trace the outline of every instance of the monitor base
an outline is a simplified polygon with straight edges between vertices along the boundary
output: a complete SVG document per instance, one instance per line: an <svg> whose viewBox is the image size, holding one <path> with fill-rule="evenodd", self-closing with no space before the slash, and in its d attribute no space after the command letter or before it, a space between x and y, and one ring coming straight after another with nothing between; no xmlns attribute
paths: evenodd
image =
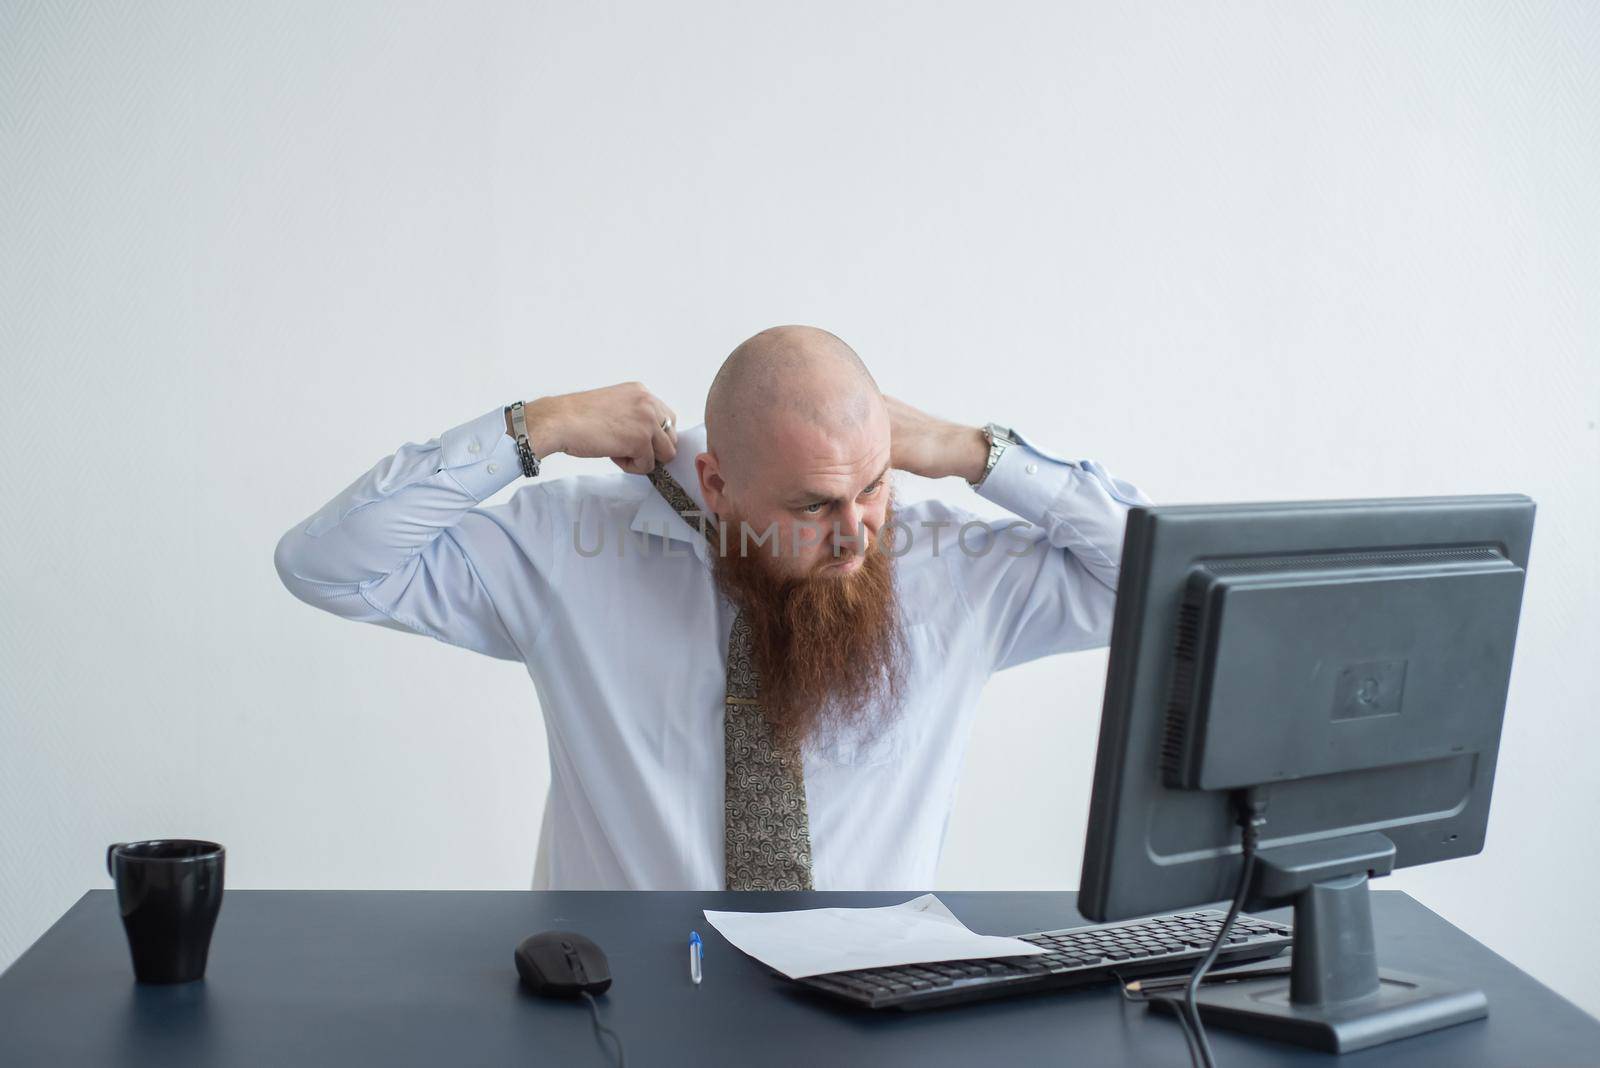
<svg viewBox="0 0 1600 1068"><path fill-rule="evenodd" d="M1350 1052L1485 1017L1489 1009L1484 992L1429 978L1382 970L1376 992L1343 1004L1328 1006L1301 1005L1290 1001L1290 981L1278 977L1201 985L1196 1000L1206 1025L1253 1033L1281 1041L1337 1053ZM1172 1004L1157 1001L1151 1005L1169 1011Z"/></svg>
<svg viewBox="0 0 1600 1068"><path fill-rule="evenodd" d="M1389 870L1394 845L1380 835L1363 835L1329 843L1264 852L1259 891L1270 899L1292 898L1296 912L1289 978L1271 977L1202 984L1196 992L1202 1022L1342 1054L1487 1016L1487 999L1483 991L1436 979L1378 968L1367 873Z"/></svg>

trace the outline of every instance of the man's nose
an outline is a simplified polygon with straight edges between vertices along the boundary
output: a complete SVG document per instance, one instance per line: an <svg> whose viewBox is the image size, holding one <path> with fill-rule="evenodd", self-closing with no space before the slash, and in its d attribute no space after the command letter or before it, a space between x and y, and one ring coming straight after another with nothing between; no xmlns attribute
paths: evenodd
<svg viewBox="0 0 1600 1068"><path fill-rule="evenodd" d="M844 507L838 520L835 536L835 548L840 556L859 555L866 553L868 532L864 522L864 509L853 503Z"/></svg>

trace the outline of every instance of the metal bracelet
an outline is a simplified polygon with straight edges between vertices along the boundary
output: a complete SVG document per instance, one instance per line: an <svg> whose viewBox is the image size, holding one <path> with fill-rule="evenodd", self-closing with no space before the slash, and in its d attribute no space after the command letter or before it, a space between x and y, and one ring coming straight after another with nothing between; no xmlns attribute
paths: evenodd
<svg viewBox="0 0 1600 1068"><path fill-rule="evenodd" d="M520 400L511 405L507 410L510 415L522 473L525 477L532 478L539 474L540 464L531 447L527 434L524 405Z"/></svg>
<svg viewBox="0 0 1600 1068"><path fill-rule="evenodd" d="M978 481L970 484L975 488L982 486L1008 446L1015 443L1015 431L991 422L981 429L989 443L990 449L984 472Z"/></svg>

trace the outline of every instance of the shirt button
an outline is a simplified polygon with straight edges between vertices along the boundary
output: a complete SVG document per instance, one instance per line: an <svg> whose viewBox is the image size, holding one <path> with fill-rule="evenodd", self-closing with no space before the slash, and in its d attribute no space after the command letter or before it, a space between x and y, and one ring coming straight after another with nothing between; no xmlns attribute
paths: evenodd
<svg viewBox="0 0 1600 1068"><path fill-rule="evenodd" d="M471 441L468 446L468 451L473 454L479 453L480 447L476 441Z"/></svg>
<svg viewBox="0 0 1600 1068"><path fill-rule="evenodd" d="M1029 462L1024 469L1028 475L1035 475L1038 471L1038 464Z"/></svg>
<svg viewBox="0 0 1600 1068"><path fill-rule="evenodd" d="M487 465L487 472L491 475L496 474L499 468L497 464L492 462Z"/></svg>

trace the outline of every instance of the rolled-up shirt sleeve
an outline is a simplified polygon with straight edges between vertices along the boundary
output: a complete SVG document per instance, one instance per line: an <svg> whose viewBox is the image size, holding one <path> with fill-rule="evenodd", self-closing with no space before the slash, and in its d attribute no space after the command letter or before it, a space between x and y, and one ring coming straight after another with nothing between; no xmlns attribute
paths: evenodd
<svg viewBox="0 0 1600 1068"><path fill-rule="evenodd" d="M523 660L523 653L495 602L513 585L524 589L537 582L551 561L536 548L540 534L534 527L550 525L526 490L496 509L477 506L521 475L515 444L505 432L503 410L498 408L421 444L408 443L379 462L279 540L274 561L284 585L299 599L342 617L418 633L502 659Z"/></svg>
<svg viewBox="0 0 1600 1068"><path fill-rule="evenodd" d="M986 522L991 532L981 552L960 552L951 557L958 588L975 614L979 630L990 640L991 670L997 671L1047 655L1108 644L1128 509L1150 502L1136 486L1116 478L1092 460L1066 460L1019 437L1018 444L1008 447L979 487L978 494L1013 513L1015 518ZM967 542L977 549L978 538Z"/></svg>

